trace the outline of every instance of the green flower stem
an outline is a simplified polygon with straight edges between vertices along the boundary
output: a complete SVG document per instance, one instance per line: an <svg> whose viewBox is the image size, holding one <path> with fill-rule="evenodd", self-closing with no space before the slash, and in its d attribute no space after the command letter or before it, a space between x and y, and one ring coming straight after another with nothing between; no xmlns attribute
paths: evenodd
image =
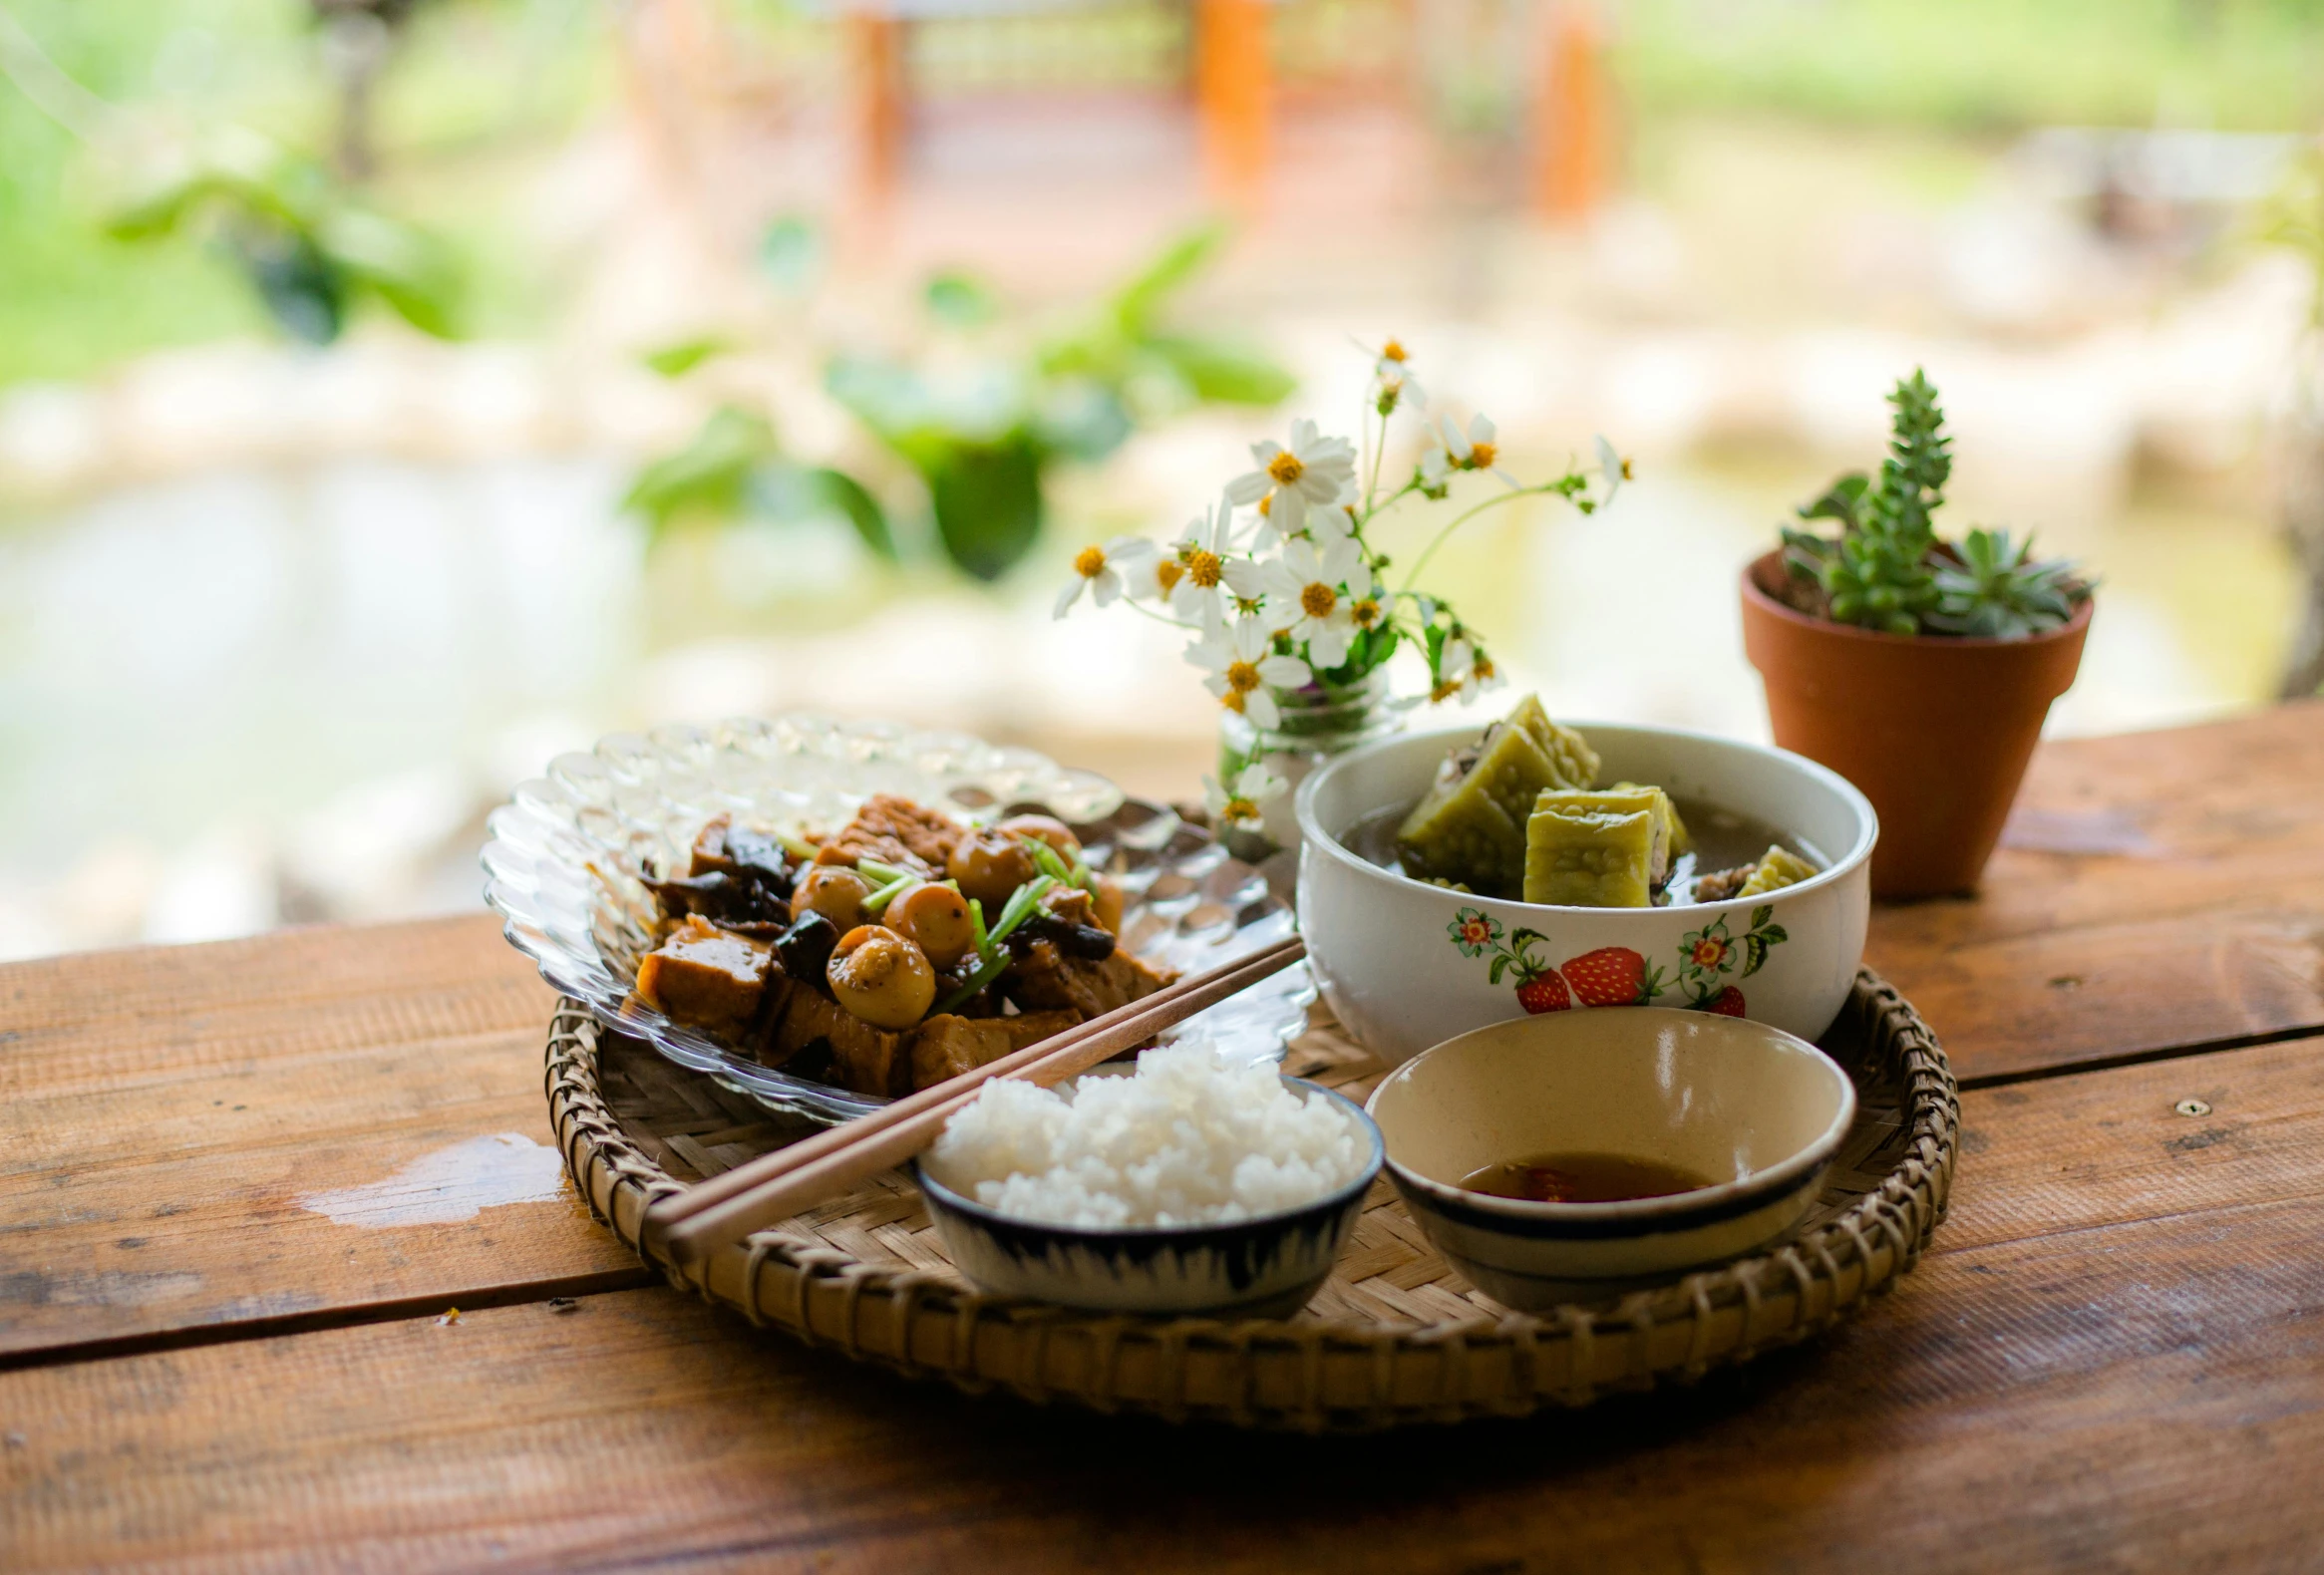
<svg viewBox="0 0 2324 1575"><path fill-rule="evenodd" d="M1560 477L1558 481L1506 490L1464 511L1440 529L1409 570L1399 594L1412 588L1434 555L1455 530L1472 518L1490 509L1518 498L1561 491L1566 478Z"/></svg>

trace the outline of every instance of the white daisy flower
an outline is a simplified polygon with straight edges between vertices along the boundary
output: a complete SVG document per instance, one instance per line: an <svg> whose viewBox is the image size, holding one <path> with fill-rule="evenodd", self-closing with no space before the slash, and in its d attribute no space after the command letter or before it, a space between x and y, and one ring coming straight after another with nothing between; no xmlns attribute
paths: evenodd
<svg viewBox="0 0 2324 1575"><path fill-rule="evenodd" d="M1215 826L1220 828L1255 827L1262 823L1265 803L1288 790L1289 783L1259 762L1247 766L1226 786L1207 776L1203 778L1205 805Z"/></svg>
<svg viewBox="0 0 2324 1575"><path fill-rule="evenodd" d="M1423 486L1439 496L1455 472L1492 470L1496 476L1512 488L1522 485L1512 476L1496 468L1497 448L1494 425L1481 413L1473 416L1465 432L1448 414L1435 432L1441 446L1432 448L1420 461Z"/></svg>
<svg viewBox="0 0 2324 1575"><path fill-rule="evenodd" d="M1280 725L1280 714L1269 688L1296 689L1313 682L1309 664L1296 658L1275 654L1272 647L1273 631L1257 618L1241 618L1230 624L1214 624L1202 640L1186 649L1185 660L1209 673L1202 683L1229 710L1242 714L1260 729L1271 730Z"/></svg>
<svg viewBox="0 0 2324 1575"><path fill-rule="evenodd" d="M1401 406L1423 411L1427 404L1426 390L1411 371L1409 352L1392 336L1375 354L1374 370L1375 382L1373 397L1374 407L1383 417Z"/></svg>
<svg viewBox="0 0 2324 1575"><path fill-rule="evenodd" d="M1457 698L1466 705L1483 692L1499 687L1506 681L1488 655L1476 650L1467 637L1457 636L1446 642L1440 661L1440 677L1430 696L1432 702L1438 703Z"/></svg>
<svg viewBox="0 0 2324 1575"><path fill-rule="evenodd" d="M1343 664L1357 629L1352 604L1373 594L1372 578L1360 548L1348 537L1329 537L1321 541L1295 540L1288 543L1279 559L1262 564L1268 619L1306 647L1310 663L1325 670Z"/></svg>
<svg viewBox="0 0 2324 1575"><path fill-rule="evenodd" d="M1354 482L1355 447L1345 438L1322 438L1313 421L1302 419L1293 423L1288 450L1266 441L1253 446L1252 454L1260 469L1235 478L1227 487L1227 498L1237 505L1262 504L1267 526L1281 536L1295 535L1304 525L1308 505L1330 505Z"/></svg>
<svg viewBox="0 0 2324 1575"><path fill-rule="evenodd" d="M1609 441L1602 434L1595 437L1595 449L1607 488L1599 502L1600 507L1610 503L1622 483L1632 477L1630 462L1620 456Z"/></svg>
<svg viewBox="0 0 2324 1575"><path fill-rule="evenodd" d="M1103 608L1125 592L1124 570L1141 567L1143 560L1157 551L1153 543L1141 537L1124 535L1113 538L1103 548L1095 545L1084 548L1073 561L1074 578L1062 589L1054 605L1053 616L1061 620L1087 590L1095 606Z"/></svg>
<svg viewBox="0 0 2324 1575"><path fill-rule="evenodd" d="M1307 517L1308 534L1317 541L1353 539L1356 529L1353 496L1344 496L1331 505L1310 511Z"/></svg>
<svg viewBox="0 0 2324 1575"><path fill-rule="evenodd" d="M1190 522L1156 572L1175 616L1206 625L1224 619L1228 597L1255 598L1260 592L1256 566L1249 558L1234 555L1233 504L1223 496L1218 504Z"/></svg>

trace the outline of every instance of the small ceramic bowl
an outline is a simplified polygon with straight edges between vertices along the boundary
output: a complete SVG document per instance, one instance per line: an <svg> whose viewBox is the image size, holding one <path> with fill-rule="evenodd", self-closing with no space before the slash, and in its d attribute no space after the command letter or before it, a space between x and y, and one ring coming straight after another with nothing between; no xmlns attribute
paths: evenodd
<svg viewBox="0 0 2324 1575"><path fill-rule="evenodd" d="M957 1270L988 1293L1099 1311L1179 1315L1204 1314L1259 1318L1288 1316L1306 1304L1327 1279L1384 1161L1380 1133L1364 1110L1342 1096L1300 1080L1285 1078L1293 1092L1323 1095L1357 1118L1372 1149L1357 1179L1315 1202L1277 1213L1227 1223L1110 1230L1055 1225L1006 1216L941 1184L922 1165L914 1168L931 1218Z"/></svg>
<svg viewBox="0 0 2324 1575"><path fill-rule="evenodd" d="M1343 841L1368 816L1418 801L1450 749L1476 739L1482 727L1396 737L1353 751L1305 779L1295 799L1302 844L1296 901L1311 967L1338 1021L1390 1066L1456 1034L1523 1014L1630 1005L1684 1006L1756 1019L1811 1041L1824 1034L1846 999L1861 958L1869 912L1869 861L1879 828L1869 801L1835 772L1784 751L1670 729L1575 723L1602 757L1601 780L1639 782L1773 825L1826 866L1809 880L1757 897L1722 902L1627 909L1552 906L1477 896L1414 880L1361 857Z"/></svg>
<svg viewBox="0 0 2324 1575"><path fill-rule="evenodd" d="M1403 1065L1379 1085L1368 1105L1385 1138L1390 1173L1407 1206L1439 1250L1488 1295L1520 1310L1604 1298L1725 1261L1770 1243L1797 1225L1813 1203L1855 1113L1855 1092L1846 1074L1818 1048L1764 1024L1684 1011L1646 1009L1520 1019L1464 1034ZM1715 1185L1667 1196L1619 1202L1544 1203L1481 1194L1457 1183L1492 1164L1556 1153L1609 1153L1661 1162L1714 1179Z"/></svg>

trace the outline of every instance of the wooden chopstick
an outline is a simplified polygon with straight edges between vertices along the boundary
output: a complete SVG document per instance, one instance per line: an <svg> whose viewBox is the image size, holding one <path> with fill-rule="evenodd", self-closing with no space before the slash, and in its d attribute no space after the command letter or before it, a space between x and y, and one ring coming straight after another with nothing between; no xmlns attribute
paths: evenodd
<svg viewBox="0 0 2324 1575"><path fill-rule="evenodd" d="M996 1077L1015 1077L1047 1085L1087 1070L1303 959L1304 939L1293 936L1209 970L1177 981L1154 994L831 1129L801 1140L659 1201L645 1215L646 1241L684 1264L799 1212L912 1156L935 1140L946 1120Z"/></svg>

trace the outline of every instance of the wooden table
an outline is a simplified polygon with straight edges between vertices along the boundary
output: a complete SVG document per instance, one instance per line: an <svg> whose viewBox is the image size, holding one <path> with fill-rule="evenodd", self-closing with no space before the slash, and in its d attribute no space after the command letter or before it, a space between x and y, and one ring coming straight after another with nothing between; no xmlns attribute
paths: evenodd
<svg viewBox="0 0 2324 1575"><path fill-rule="evenodd" d="M1903 1288L1831 1338L1666 1396L1513 1422L1323 1440L1172 1429L917 1386L753 1331L652 1281L555 1179L539 1079L549 993L482 917L41 961L0 973L0 1568L603 1568L1386 1570L2324 1569L2324 707L2308 705L2213 727L2045 748L1983 897L1879 912L1870 955L1943 1034L1965 1090L1963 1159L1950 1219Z"/></svg>

